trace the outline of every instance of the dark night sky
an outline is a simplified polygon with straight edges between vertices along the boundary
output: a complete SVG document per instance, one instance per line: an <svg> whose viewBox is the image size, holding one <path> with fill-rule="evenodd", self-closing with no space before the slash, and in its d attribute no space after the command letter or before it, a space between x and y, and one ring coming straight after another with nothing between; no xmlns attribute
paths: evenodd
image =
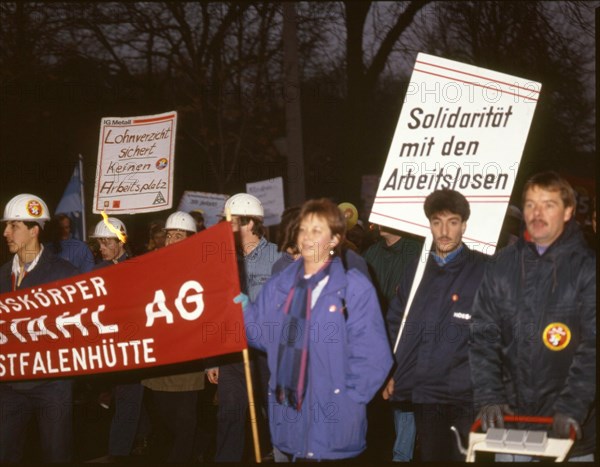
<svg viewBox="0 0 600 467"><path fill-rule="evenodd" d="M7 201L18 193L31 192L44 198L53 212L70 177L79 153L83 154L85 163L86 202L90 224L99 216L91 214L92 193L95 175L100 118L108 116L120 117L164 112L179 109L168 104L146 102L135 85L121 85L108 88L98 79L96 70L82 62L64 66L60 71L44 75L31 74L25 79L3 79L0 88L0 138L1 142L0 204L3 208ZM186 189L209 191L211 180L204 167L181 161L175 168L175 208L182 192ZM565 169L581 177L589 177L595 167L593 156L585 155L580 158L570 160L564 164ZM184 144L180 136L177 147L183 152ZM193 151L186 150L186 158L194 158ZM191 186L190 180L201 180L197 186ZM138 220L145 222L153 216L146 215ZM260 178L260 172L256 172L256 178ZM194 173L190 174L190 166Z"/></svg>

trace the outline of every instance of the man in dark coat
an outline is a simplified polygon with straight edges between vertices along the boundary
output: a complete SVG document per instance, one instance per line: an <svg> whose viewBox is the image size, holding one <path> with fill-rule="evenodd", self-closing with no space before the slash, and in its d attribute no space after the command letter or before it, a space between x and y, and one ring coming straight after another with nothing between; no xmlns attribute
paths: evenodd
<svg viewBox="0 0 600 467"><path fill-rule="evenodd" d="M69 379L45 379L32 381L6 382L0 384L0 464L20 462L23 457L29 421L34 417L37 422L42 460L46 462L71 462L73 447L72 404L73 382ZM48 208L42 199L34 195L26 193L12 198L5 207L3 220L3 234L13 258L0 268L0 294L26 289L73 276L78 273L77 268L67 261L55 255L39 241L45 222L50 219Z"/></svg>
<svg viewBox="0 0 600 467"><path fill-rule="evenodd" d="M457 191L445 189L435 191L426 198L424 208L433 236L433 249L429 255L423 276L411 305L395 356L396 369L384 392L384 398L402 404L400 413L407 413L406 403L413 405L421 461L464 461L450 427L455 425L465 440L474 418L474 414L468 355L469 328L472 302L482 277L485 266L485 256L468 248L462 241L470 213L469 202ZM396 340L412 284L417 261L413 261L411 272L405 275L397 294L391 302L387 317L389 334L393 346ZM396 426L403 421L396 419ZM397 435L402 431L397 428Z"/></svg>
<svg viewBox="0 0 600 467"><path fill-rule="evenodd" d="M471 370L476 406L481 409L482 428L503 427L503 415L513 413L532 416L551 416L554 420L551 437L567 437L573 429L578 439L570 453L570 459L592 461L595 447L596 335L596 274L595 255L586 245L582 233L573 218L575 195L569 183L553 171L534 175L525 185L523 195L523 215L526 226L525 235L516 243L505 248L487 270L473 306L473 341L470 351ZM507 460L525 461L524 456L514 456ZM539 430L547 428L538 426L522 426Z"/></svg>

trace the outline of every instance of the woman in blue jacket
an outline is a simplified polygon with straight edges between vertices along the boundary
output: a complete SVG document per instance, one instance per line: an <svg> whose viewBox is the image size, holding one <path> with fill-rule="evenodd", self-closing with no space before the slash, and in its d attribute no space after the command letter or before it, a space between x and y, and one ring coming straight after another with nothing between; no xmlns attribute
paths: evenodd
<svg viewBox="0 0 600 467"><path fill-rule="evenodd" d="M272 443L291 460L315 460L344 459L358 456L366 447L366 405L383 383L392 365L391 353L375 289L366 277L355 269L345 270L339 258L339 247L345 237L345 221L336 205L327 199L307 201L302 207L296 242L302 255L291 265L271 278L263 288L255 303L248 305L244 313L249 344L267 353L270 372L269 389L269 414Z"/></svg>

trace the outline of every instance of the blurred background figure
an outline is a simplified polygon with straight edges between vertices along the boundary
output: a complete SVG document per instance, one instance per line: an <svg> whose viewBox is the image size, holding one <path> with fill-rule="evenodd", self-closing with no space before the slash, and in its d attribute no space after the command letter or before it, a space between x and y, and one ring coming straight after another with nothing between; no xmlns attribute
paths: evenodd
<svg viewBox="0 0 600 467"><path fill-rule="evenodd" d="M358 219L356 223L352 228L348 230L347 235L348 240L354 244L357 248L358 253L362 254L370 244L368 242L367 232L365 228L364 224L361 219Z"/></svg>
<svg viewBox="0 0 600 467"><path fill-rule="evenodd" d="M204 211L201 209L196 209L194 210L189 212L189 213L195 221L196 225L196 231L199 232L206 229L204 215Z"/></svg>
<svg viewBox="0 0 600 467"><path fill-rule="evenodd" d="M503 225L501 231L497 246L499 249L512 244L518 240L521 234L523 226L523 218L521 210L516 206L512 204L508 206Z"/></svg>
<svg viewBox="0 0 600 467"><path fill-rule="evenodd" d="M367 235L368 233L363 222L359 217L357 208L352 203L346 202L342 202L338 206L346 221L346 232L345 249L350 249L360 254L362 254L371 244L371 237Z"/></svg>
<svg viewBox="0 0 600 467"><path fill-rule="evenodd" d="M422 247L422 242L397 230L384 226L375 225L374 229L379 231L380 238L366 250L363 256L367 262L376 287L384 316L387 311L389 303L394 296L409 264L420 254Z"/></svg>
<svg viewBox="0 0 600 467"><path fill-rule="evenodd" d="M95 380L100 392L98 399L99 404L103 407L109 407L114 401L114 412L110 427L108 453L110 459L115 460L119 459L123 460L130 455L142 455L147 448L150 429L149 417L143 405L144 389L137 375L125 371L114 375L97 376ZM95 266L94 270L118 264L130 258L131 254L126 245L128 239L126 225L120 220L112 216L98 222L91 237L96 240L102 260ZM116 382L112 388L107 387L110 380Z"/></svg>
<svg viewBox="0 0 600 467"><path fill-rule="evenodd" d="M593 198L592 218L592 228L595 235L597 233L596 222L596 209L597 211L596 202L596 197Z"/></svg>
<svg viewBox="0 0 600 467"><path fill-rule="evenodd" d="M272 270L272 275L284 269L298 258L300 254L296 240L300 209L300 206L293 206L285 209L282 214L280 223L277 232L277 243L278 249L282 254L281 258L274 263Z"/></svg>
<svg viewBox="0 0 600 467"><path fill-rule="evenodd" d="M582 226L582 230L587 243L589 247L595 251L597 247L596 222L596 198L595 195L592 199L592 208L589 223L587 222Z"/></svg>
<svg viewBox="0 0 600 467"><path fill-rule="evenodd" d="M165 448L165 458L159 461L174 462L191 462L193 458L198 424L197 413L198 409L199 391L204 389L204 370L177 374L170 374L142 380L142 385L148 388L151 401L150 405L155 429L162 428L167 436L155 437ZM174 244L186 239L196 233L196 223L193 217L188 213L177 211L169 216L165 224L166 246Z"/></svg>
<svg viewBox="0 0 600 467"><path fill-rule="evenodd" d="M374 224L371 231L379 232L379 239L366 250L363 256L367 262L377 292L383 315L387 314L389 304L398 291L398 287L412 261L419 256L422 248L422 242L405 235L401 232L391 228ZM393 444L395 439L391 430L370 430L367 435L368 447L373 456L387 456L389 450L389 446L394 445L394 460L410 460L413 456L415 431L414 420L410 409L404 411L404 415L399 415L406 404L394 404L394 411L389 411L389 404L381 398L375 398L368 406L369 421L376 420L379 425L394 426L394 417L402 419L405 424L397 426L397 430L401 431L402 442ZM387 460L388 456L381 459Z"/></svg>
<svg viewBox="0 0 600 467"><path fill-rule="evenodd" d="M338 206L345 220L346 224L345 248L353 250L355 252L359 252L359 246L356 242L361 243L362 237L358 231L355 235L349 235L350 231L357 225L358 219L358 212L356 207L352 203L346 202L341 202ZM350 240L352 236L354 241Z"/></svg>
<svg viewBox="0 0 600 467"><path fill-rule="evenodd" d="M148 252L165 246L166 238L165 224L164 220L160 219L156 219L149 224L149 237L146 249Z"/></svg>
<svg viewBox="0 0 600 467"><path fill-rule="evenodd" d="M47 236L48 242L43 245L48 248L56 255L68 261L76 267L81 274L92 270L95 264L92 252L86 242L73 238L71 230L72 226L70 217L65 214L57 214L46 225Z"/></svg>

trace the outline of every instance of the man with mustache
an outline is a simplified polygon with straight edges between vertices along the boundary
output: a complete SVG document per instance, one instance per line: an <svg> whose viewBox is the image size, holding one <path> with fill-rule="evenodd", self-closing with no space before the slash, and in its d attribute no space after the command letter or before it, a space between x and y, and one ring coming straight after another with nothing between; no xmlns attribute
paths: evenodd
<svg viewBox="0 0 600 467"><path fill-rule="evenodd" d="M397 438L401 438L403 423L407 423L407 412L414 411L420 461L463 461L450 427L455 425L465 440L474 419L473 400L468 357L468 344L472 302L484 272L485 256L468 248L462 241L470 213L469 203L462 194L454 190L444 189L432 192L425 200L424 207L433 237L433 247L429 255L423 276L412 303L395 356L396 368L383 393L383 398L391 401L396 407L395 419ZM412 284L418 256L412 263L399 286L397 294L391 301L387 316L389 337L394 346ZM396 439L395 449L412 440Z"/></svg>
<svg viewBox="0 0 600 467"><path fill-rule="evenodd" d="M593 461L595 448L596 334L596 265L594 252L588 248L573 215L576 204L574 191L567 181L554 172L546 172L535 175L526 182L523 192L523 215L527 230L518 242L503 249L486 272L473 306L473 341L470 351L471 369L476 406L480 409L483 430L504 426L504 414L554 417L551 436L565 438L573 431L578 439L569 454L569 460ZM499 454L497 460L529 461L530 457ZM545 427L523 425L524 429L540 429Z"/></svg>

